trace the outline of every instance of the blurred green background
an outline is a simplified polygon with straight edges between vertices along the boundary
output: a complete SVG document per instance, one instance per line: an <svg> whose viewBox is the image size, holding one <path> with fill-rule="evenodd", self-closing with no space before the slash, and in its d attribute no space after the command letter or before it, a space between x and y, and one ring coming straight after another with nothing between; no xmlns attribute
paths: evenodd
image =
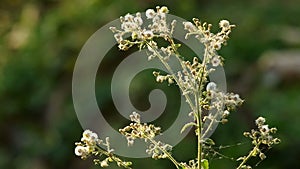
<svg viewBox="0 0 300 169"><path fill-rule="evenodd" d="M294 0L281 1L277 0L254 0L250 1L228 0L211 1L191 0L182 1L176 0L162 0L158 1L146 0L112 0L108 1L102 0L30 0L26 1L18 0L1 0L0 8L0 129L1 134L0 145L0 168L21 169L65 169L96 168L89 159L84 161L74 155L74 142L80 139L82 130L73 107L71 89L73 68L77 57L82 47L89 37L103 25L127 13L133 13L157 6L168 5L171 14L190 20L195 17L213 24L216 28L219 20L226 19L237 25L227 46L222 49L220 53L226 58L225 67L229 90L240 94L246 102L237 112L231 114L229 123L217 129L213 136L218 145L234 145L219 151L230 158L246 154L249 149L249 141L242 136L243 131L248 130L254 126L253 121L257 116L264 116L271 125L278 127L278 135L283 142L267 153L268 158L255 168L271 169L299 168L300 152L300 104L300 1ZM187 160L195 156L195 140L191 134L174 148L174 156L181 160ZM165 160L156 161L151 159L128 159L135 161L134 168L157 169L174 168L171 163ZM228 159L214 159L211 168L234 168L236 163ZM110 98L103 94L108 90L98 87L96 91L98 99L105 100L110 104ZM115 63L116 57L111 57L107 63ZM162 125L168 122L168 118L162 118ZM154 80L149 71L148 81ZM107 65L107 71L112 70L111 65ZM238 143L244 143L240 146L233 146ZM254 159L253 164L260 161ZM109 112L108 106L104 109Z"/></svg>

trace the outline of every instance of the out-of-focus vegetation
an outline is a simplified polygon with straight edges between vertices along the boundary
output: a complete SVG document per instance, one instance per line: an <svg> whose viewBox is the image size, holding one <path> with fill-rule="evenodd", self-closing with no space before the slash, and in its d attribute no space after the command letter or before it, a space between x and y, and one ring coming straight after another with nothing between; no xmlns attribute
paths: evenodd
<svg viewBox="0 0 300 169"><path fill-rule="evenodd" d="M300 1L294 0L281 1L277 0L264 0L242 1L235 0L211 1L200 1L196 0L182 1L176 0L156 1L146 0L142 1L134 0L125 1L117 0L91 0L87 1L77 0L46 0L40 1L2 0L0 6L0 127L1 134L0 147L0 168L20 169L81 168L98 168L93 166L91 161L83 161L74 155L74 142L78 140L82 131L72 104L71 87L72 73L74 64L81 48L89 37L104 24L125 14L140 11L160 5L167 5L173 14L189 20L195 16L216 26L220 19L227 19L238 26L233 32L228 45L220 53L227 59L225 66L229 90L239 93L247 101L236 113L232 113L228 124L218 128L213 136L218 144L234 144L248 141L242 137L243 131L247 130L254 125L252 121L259 115L265 116L270 124L277 126L282 143L267 153L268 158L256 168L280 169L285 168L297 168L300 155L300 130L299 126L300 118L300 74L299 70L300 44ZM175 156L179 159L186 160L196 155L193 137L186 137L174 150ZM149 159L136 159L134 168L151 168L162 169L169 168L170 164L166 161L156 161ZM245 144L220 150L225 155L231 157L238 157L250 148ZM233 168L236 162L226 159L215 159L210 168ZM107 99L100 87L96 91L99 99ZM279 53L281 57L273 57L272 53ZM154 80L150 73L149 80ZM293 56L288 55L293 50ZM107 63L114 63L113 59Z"/></svg>

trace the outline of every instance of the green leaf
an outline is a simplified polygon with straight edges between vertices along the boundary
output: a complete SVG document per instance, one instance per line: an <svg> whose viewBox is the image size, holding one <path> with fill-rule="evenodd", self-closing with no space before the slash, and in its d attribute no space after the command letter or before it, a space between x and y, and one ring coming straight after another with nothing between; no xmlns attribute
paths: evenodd
<svg viewBox="0 0 300 169"><path fill-rule="evenodd" d="M188 122L190 123L185 124L181 130L180 134L181 133L183 133L188 127L197 126L197 124L193 122Z"/></svg>
<svg viewBox="0 0 300 169"><path fill-rule="evenodd" d="M203 169L209 169L209 164L208 160L204 159L202 160L201 161L201 165Z"/></svg>
<svg viewBox="0 0 300 169"><path fill-rule="evenodd" d="M209 138L205 140L205 143L209 145L215 145L215 142L211 139Z"/></svg>

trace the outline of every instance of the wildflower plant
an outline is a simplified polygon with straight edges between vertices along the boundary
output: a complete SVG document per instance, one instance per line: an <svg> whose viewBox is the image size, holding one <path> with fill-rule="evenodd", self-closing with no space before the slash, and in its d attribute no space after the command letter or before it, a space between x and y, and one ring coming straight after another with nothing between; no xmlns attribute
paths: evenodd
<svg viewBox="0 0 300 169"><path fill-rule="evenodd" d="M155 137L162 133L160 127L152 124L143 123L139 114L134 112L130 115L131 123L118 131L127 138L128 147L133 145L136 139L144 140L148 147L145 152L155 159L169 159L177 169L209 169L209 161L208 159L209 153L216 152L210 147L216 143L209 137L209 133L217 123L226 123L229 114L244 102L238 94L225 92L220 89L216 82L210 80L209 75L216 71L216 68L224 65L224 58L217 52L226 44L232 30L235 26L225 19L219 22L220 31L216 33L211 32L212 24L203 23L198 19L194 18L192 22L184 22L182 23L186 32L185 38L196 38L204 47L204 52L201 62L198 57L194 57L190 62L186 57L181 55L178 50L182 45L175 42L173 35L175 27L177 23L175 19L169 23L167 21L168 8L164 6L153 9L147 9L145 15L150 24L145 25L140 12L133 15L128 13L124 17L120 17L121 25L121 30L114 27L110 28L118 44L119 49L125 51L135 46L140 50L147 49L148 60L157 59L161 62L168 72L166 73L155 71L153 73L158 83L165 83L177 85L190 108L190 113L185 115L192 117L190 122L182 126L182 132L188 128L193 127L197 141L197 157L187 162L182 162L177 160L172 155L172 145L160 141ZM94 163L106 168L110 162L116 162L118 166L126 168L131 168L131 162L125 162L115 155L113 150L110 146L108 137L105 142L90 130L85 130L81 142L76 143L75 154L83 159L91 156L95 157ZM264 117L260 117L255 121L257 128L243 134L252 140L253 147L248 154L237 159L241 163L235 168L240 169L247 169L252 167L246 163L250 158L258 156L261 160L265 159L264 148L270 149L273 145L277 144L281 141L272 135L276 133L276 128L269 128ZM168 61L173 56L180 64L180 71L175 71ZM168 45L160 45L159 40L165 41Z"/></svg>

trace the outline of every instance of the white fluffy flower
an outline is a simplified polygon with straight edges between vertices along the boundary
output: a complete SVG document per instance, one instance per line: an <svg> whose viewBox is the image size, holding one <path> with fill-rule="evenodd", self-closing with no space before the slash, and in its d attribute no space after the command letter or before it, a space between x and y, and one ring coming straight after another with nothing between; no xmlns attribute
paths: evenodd
<svg viewBox="0 0 300 169"><path fill-rule="evenodd" d="M265 123L266 121L264 117L258 117L255 121L256 125L261 125Z"/></svg>
<svg viewBox="0 0 300 169"><path fill-rule="evenodd" d="M126 140L127 138L127 142L128 146L132 146L134 143L134 139L131 137L127 137Z"/></svg>
<svg viewBox="0 0 300 169"><path fill-rule="evenodd" d="M98 135L95 133L89 130L85 130L83 133L83 137L81 138L81 142L82 141L91 146L92 146L96 144L98 139Z"/></svg>
<svg viewBox="0 0 300 169"><path fill-rule="evenodd" d="M108 167L109 166L107 162L107 160L103 160L102 162L101 160L100 166L103 167Z"/></svg>
<svg viewBox="0 0 300 169"><path fill-rule="evenodd" d="M225 110L223 113L224 116L227 116L231 113L227 110Z"/></svg>
<svg viewBox="0 0 300 169"><path fill-rule="evenodd" d="M269 133L270 129L269 129L268 125L262 125L260 131L264 134Z"/></svg>
<svg viewBox="0 0 300 169"><path fill-rule="evenodd" d="M83 157L88 155L88 147L86 147L78 145L75 149L75 155L80 156L82 156Z"/></svg>
<svg viewBox="0 0 300 169"><path fill-rule="evenodd" d="M151 39L154 35L152 31L151 30L147 30L142 33L145 38L147 39Z"/></svg>
<svg viewBox="0 0 300 169"><path fill-rule="evenodd" d="M156 81L160 83L162 83L165 79L165 77L160 75L159 74L156 78Z"/></svg>
<svg viewBox="0 0 300 169"><path fill-rule="evenodd" d="M152 9L147 9L146 12L146 16L148 19L152 19L155 15L156 14L154 10Z"/></svg>
<svg viewBox="0 0 300 169"><path fill-rule="evenodd" d="M134 22L141 26L143 23L143 19L142 21L141 15L142 14L138 13L137 13L135 18L134 16Z"/></svg>
<svg viewBox="0 0 300 169"><path fill-rule="evenodd" d="M213 46L215 49L216 50L220 50L222 46L221 47L221 42L217 41L215 42L213 42Z"/></svg>
<svg viewBox="0 0 300 169"><path fill-rule="evenodd" d="M221 61L219 57L218 56L214 56L211 61L212 65L212 66L216 67L220 65Z"/></svg>
<svg viewBox="0 0 300 169"><path fill-rule="evenodd" d="M125 22L126 21L131 21L129 22L133 21L134 17L134 16L130 14L126 14L124 17Z"/></svg>
<svg viewBox="0 0 300 169"><path fill-rule="evenodd" d="M184 28L184 29L189 31L190 32L195 32L196 31L196 27L190 22L183 22Z"/></svg>
<svg viewBox="0 0 300 169"><path fill-rule="evenodd" d="M209 91L215 91L217 89L217 85L213 82L209 82L206 87L206 90Z"/></svg>
<svg viewBox="0 0 300 169"><path fill-rule="evenodd" d="M229 28L230 24L229 21L225 20L221 20L219 23L219 26L222 28Z"/></svg>
<svg viewBox="0 0 300 169"><path fill-rule="evenodd" d="M167 7L165 6L161 7L159 10L159 12L164 13L168 13L169 11Z"/></svg>
<svg viewBox="0 0 300 169"><path fill-rule="evenodd" d="M137 123L140 123L140 115L138 113L134 112L129 116L131 120L132 121L133 121Z"/></svg>

